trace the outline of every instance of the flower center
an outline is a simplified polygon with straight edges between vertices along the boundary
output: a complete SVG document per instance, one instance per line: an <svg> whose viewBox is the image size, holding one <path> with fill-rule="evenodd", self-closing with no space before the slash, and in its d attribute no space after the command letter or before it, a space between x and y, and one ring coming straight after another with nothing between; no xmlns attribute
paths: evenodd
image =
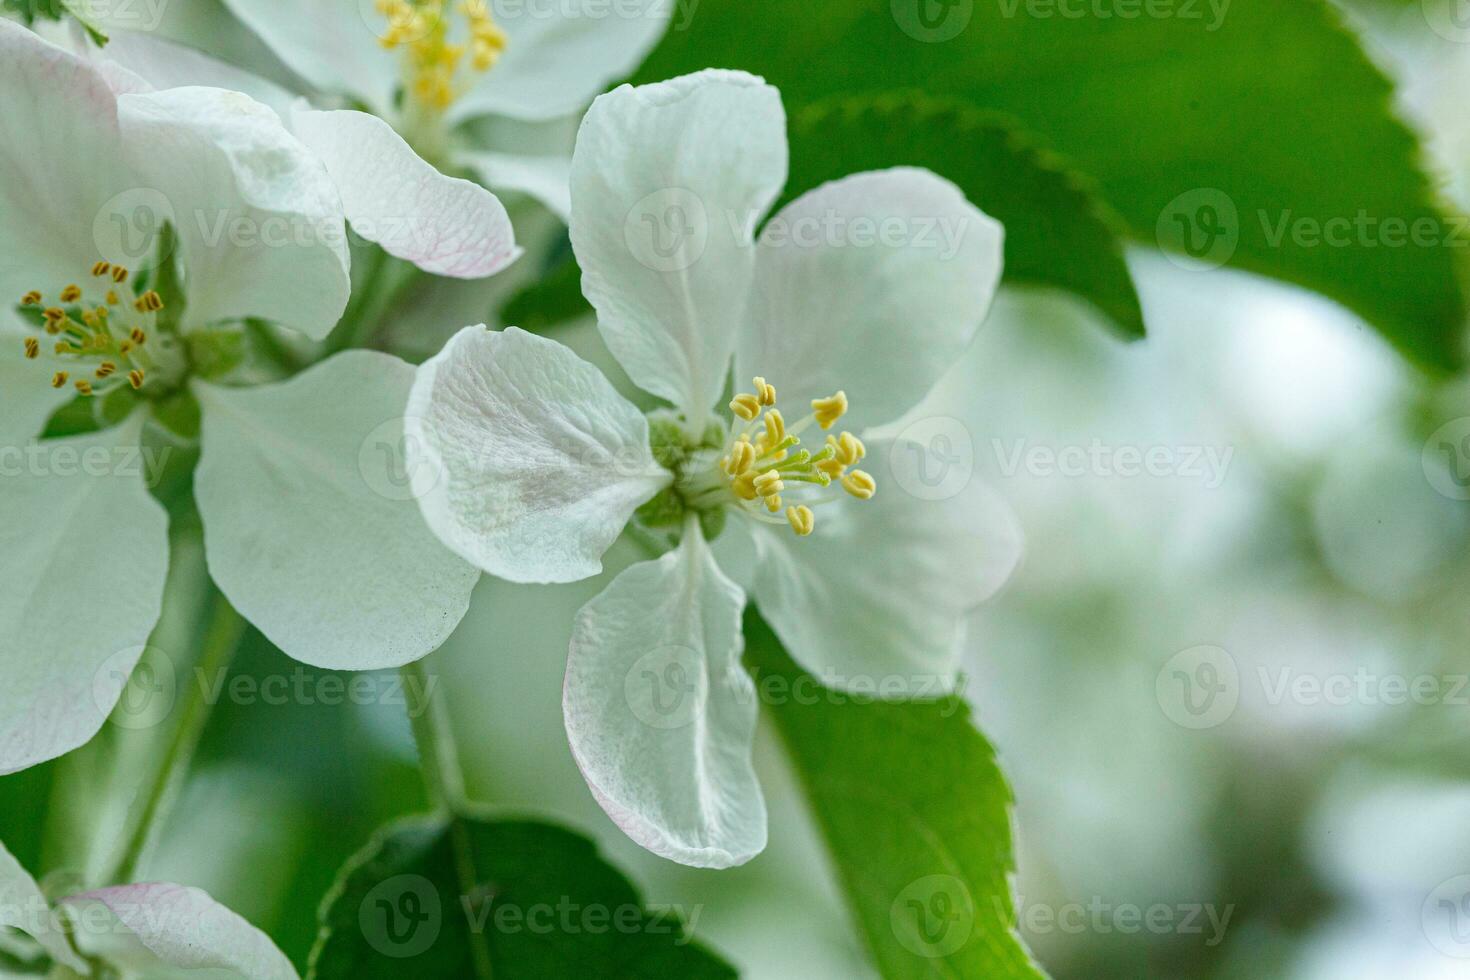
<svg viewBox="0 0 1470 980"><path fill-rule="evenodd" d="M163 299L151 288L135 294L127 285L130 277L128 269L99 260L91 269L92 278L101 281L85 290L77 283L68 284L51 296L40 290L29 291L21 300L22 312L37 332L23 339L24 352L27 359L44 360L54 369L49 381L55 389L71 385L83 396L103 395L125 384L138 391L149 385L164 383L177 374L182 362L175 340L167 331L157 330L157 315L163 308Z"/></svg>
<svg viewBox="0 0 1470 980"><path fill-rule="evenodd" d="M466 90L472 80L463 69L468 52L470 74L482 73L492 68L507 46L507 36L494 20L486 0L460 0L450 11L446 0L377 0L376 9L387 18L387 26L380 39L384 48L403 51L406 91L410 99L432 114L444 111ZM461 36L454 28L455 11L467 22L466 40L452 41L450 35Z"/></svg>
<svg viewBox="0 0 1470 980"><path fill-rule="evenodd" d="M737 394L730 404L733 419L728 428L715 422L696 448L682 445L682 429L671 419L655 419L650 431L655 457L675 472L675 484L640 510L640 516L650 527L677 523L688 510L700 514L708 537L716 535L726 514L734 511L758 522L790 527L797 536L809 536L815 528L814 508L838 500L843 492L862 501L872 498L878 489L873 476L856 467L866 454L864 445L852 432L829 432L849 407L844 391L811 402L811 414L789 427L777 404L776 389L762 377L753 379L754 392ZM802 446L801 435L814 425L828 434L816 453Z"/></svg>

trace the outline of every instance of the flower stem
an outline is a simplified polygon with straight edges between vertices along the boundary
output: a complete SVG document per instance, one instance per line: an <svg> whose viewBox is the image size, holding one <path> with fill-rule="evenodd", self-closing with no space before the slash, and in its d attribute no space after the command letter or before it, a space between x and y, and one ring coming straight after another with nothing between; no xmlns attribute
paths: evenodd
<svg viewBox="0 0 1470 980"><path fill-rule="evenodd" d="M175 705L175 727L164 754L143 797L143 807L130 833L126 844L111 870L103 879L107 884L129 884L135 882L142 862L181 790L213 706L204 682L181 683L179 687L180 702ZM216 591L206 625L201 657L195 669L197 677L211 676L227 669L244 633L245 621L222 594Z"/></svg>
<svg viewBox="0 0 1470 980"><path fill-rule="evenodd" d="M463 814L467 797L457 750L444 701L436 696L422 660L402 667L408 714L430 804L442 814L452 816Z"/></svg>

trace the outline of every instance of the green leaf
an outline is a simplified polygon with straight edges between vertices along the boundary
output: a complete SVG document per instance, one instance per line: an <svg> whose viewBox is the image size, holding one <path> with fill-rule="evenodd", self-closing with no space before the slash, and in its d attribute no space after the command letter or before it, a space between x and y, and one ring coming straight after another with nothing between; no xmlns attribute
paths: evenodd
<svg viewBox="0 0 1470 980"><path fill-rule="evenodd" d="M733 978L734 970L691 940L681 918L667 907L645 906L630 882L599 857L592 841L545 823L491 818L491 816L414 818L387 826L344 870L320 910L321 928L307 980L373 980L493 977L497 980L538 980L551 977L658 978Z"/></svg>
<svg viewBox="0 0 1470 980"><path fill-rule="evenodd" d="M1009 284L1052 286L1067 290L1095 304L1125 336L1143 336L1143 315L1117 236L1124 232L1121 221L1096 200L1084 181L1004 118L955 102L909 94L864 97L816 104L794 114L791 119L792 162L785 200L851 173L903 165L926 167L954 180L974 204L1006 225L1004 278Z"/></svg>
<svg viewBox="0 0 1470 980"><path fill-rule="evenodd" d="M676 24L639 72L638 82L664 79L714 65L757 72L779 87L792 112L833 97L920 89L1011 117L1091 179L1137 240L1174 249L1187 231L1210 265L1224 262L1321 291L1362 315L1405 355L1428 368L1453 369L1460 365L1465 302L1457 281L1457 252L1423 173L1416 139L1391 111L1391 87L1323 0L1205 0L1132 6L1138 17L1063 16L1059 4L1036 0L814 0L802 3L753 4L746 0L703 0L690 17ZM1360 214L1377 222L1428 223L1434 243L1390 240L1386 231L1351 232L1340 247L1297 234L1307 222L1352 221ZM941 173L960 172L968 152L961 145ZM820 129L801 138L826 139Z"/></svg>
<svg viewBox="0 0 1470 980"><path fill-rule="evenodd" d="M972 977L998 980L1043 978L1014 931L1015 914L1009 877L1014 867L1011 838L1011 794L989 744L971 723L967 705L959 697L900 703L875 701L826 691L792 662L767 625L752 611L746 616L747 655L835 862L846 896L884 978Z"/></svg>

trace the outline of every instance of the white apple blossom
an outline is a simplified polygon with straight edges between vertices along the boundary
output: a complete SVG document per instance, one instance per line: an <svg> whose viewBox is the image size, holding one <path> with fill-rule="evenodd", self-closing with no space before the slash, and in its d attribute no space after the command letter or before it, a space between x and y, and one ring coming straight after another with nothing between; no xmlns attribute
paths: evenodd
<svg viewBox="0 0 1470 980"><path fill-rule="evenodd" d="M168 560L167 515L146 487L139 447L165 439L203 442L194 485L211 575L234 606L278 646L297 659L322 667L362 669L402 665L438 647L464 613L476 572L435 541L413 504L369 483L361 453L367 436L397 423L414 374L410 365L383 353L348 350L280 383L247 385L235 374L206 368L206 358L243 340L240 321L260 318L321 340L337 323L349 294L344 219L325 169L266 109L242 94L204 87L116 94L93 64L8 21L0 23L0 296L11 297L0 319L0 646L0 775L64 754L89 740L104 723L158 618ZM122 265L114 232L142 216L171 217L178 249L148 270ZM37 441L54 410L74 398L90 399L104 425L99 431ZM298 241L236 233L278 225L311 232ZM165 282L172 268L182 276L176 289Z"/></svg>
<svg viewBox="0 0 1470 980"><path fill-rule="evenodd" d="M879 483L885 460L902 441L873 431L914 407L969 342L988 310L1002 267L1002 229L945 179L907 167L847 177L800 196L753 234L787 181L785 118L777 90L744 73L709 71L654 85L621 88L595 101L579 132L572 167L571 237L604 341L635 383L673 405L646 418L594 368L557 343L519 330L465 329L419 370L408 407L409 450L418 454L424 516L446 544L483 570L517 582L569 582L599 573L602 554L635 516L643 535L676 534L673 550L626 570L579 612L573 632L563 701L572 752L603 808L634 840L660 855L696 866L724 867L745 862L765 846L765 809L750 757L758 705L740 659L747 592L797 661L830 684L858 688L883 678L890 697L952 675L964 614L1002 584L1019 557L1019 536L1004 507L978 487L937 502ZM733 358L736 381L754 380L717 416ZM955 232L946 246L928 235L939 226Z"/></svg>
<svg viewBox="0 0 1470 980"><path fill-rule="evenodd" d="M69 895L54 903L48 900L34 879L0 843L0 925L29 937L52 965L86 977L94 973L83 955L130 976L157 978L194 975L199 970L251 980L296 980L298 975L284 954L257 928L197 888L165 883L124 885Z"/></svg>
<svg viewBox="0 0 1470 980"><path fill-rule="evenodd" d="M225 0L226 6L304 81L290 94L238 69L146 35L114 30L108 53L156 84L208 84L241 89L278 106L299 137L319 152L342 187L349 218L358 229L382 226L404 216L402 204L384 195L408 184L423 187L425 197L438 197L453 178L421 173L422 161L405 157L408 147L447 174L472 174L488 188L530 195L566 219L571 140L579 113L607 84L631 72L665 32L676 5L674 0L294 0ZM426 214L455 227L455 201L434 207L426 200ZM291 100L302 95L321 107L336 102L367 110L314 111ZM463 228L486 227L486 215L465 216ZM210 38L189 39L209 49Z"/></svg>

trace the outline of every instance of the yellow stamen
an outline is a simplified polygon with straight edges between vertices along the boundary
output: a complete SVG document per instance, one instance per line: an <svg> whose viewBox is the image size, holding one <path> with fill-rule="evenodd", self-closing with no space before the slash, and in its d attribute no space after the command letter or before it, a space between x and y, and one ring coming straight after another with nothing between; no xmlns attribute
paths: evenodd
<svg viewBox="0 0 1470 980"><path fill-rule="evenodd" d="M134 304L135 309L139 312L157 312L163 308L163 302L160 296L156 291L149 290L138 297Z"/></svg>
<svg viewBox="0 0 1470 980"><path fill-rule="evenodd" d="M786 434L784 420L778 408L771 408L764 415L766 446L773 449L785 440Z"/></svg>
<svg viewBox="0 0 1470 980"><path fill-rule="evenodd" d="M876 492L876 482L871 475L861 470L854 470L842 479L841 484L849 494L862 500L870 499Z"/></svg>
<svg viewBox="0 0 1470 980"><path fill-rule="evenodd" d="M83 396L90 396L93 392L92 386L90 382L84 379L79 379L74 382L75 389Z"/></svg>
<svg viewBox="0 0 1470 980"><path fill-rule="evenodd" d="M799 536L806 536L811 534L814 528L814 515L810 508L803 506L794 506L786 509L786 516L794 532Z"/></svg>
<svg viewBox="0 0 1470 980"><path fill-rule="evenodd" d="M865 445L855 436L848 432L844 432L838 437L828 436L826 441L828 446L834 450L835 456L844 466L854 465L866 455Z"/></svg>
<svg viewBox="0 0 1470 980"><path fill-rule="evenodd" d="M75 302L81 298L82 292L80 287L75 284L70 284L63 288L59 295L61 301L67 303Z"/></svg>
<svg viewBox="0 0 1470 980"><path fill-rule="evenodd" d="M761 406L769 407L776 403L776 391L774 387L766 382L763 377L757 376L753 380L756 396Z"/></svg>
<svg viewBox="0 0 1470 980"><path fill-rule="evenodd" d="M100 379L104 379L116 372L117 368L116 364L110 361L104 361L98 367L95 372L95 376Z"/></svg>
<svg viewBox="0 0 1470 980"><path fill-rule="evenodd" d="M778 495L773 495L765 498L764 502L769 512L774 513L779 512L782 506L782 498Z"/></svg>
<svg viewBox="0 0 1470 980"><path fill-rule="evenodd" d="M730 476L738 476L750 469L756 458L756 452L755 448L748 439L741 439L735 443L726 459L725 469Z"/></svg>
<svg viewBox="0 0 1470 980"><path fill-rule="evenodd" d="M848 401L844 391L839 391L833 395L827 398L812 400L811 405L819 425L824 430L828 429L848 411Z"/></svg>
<svg viewBox="0 0 1470 980"><path fill-rule="evenodd" d="M134 327L130 333L130 337L134 344L141 346L145 344L147 337L145 332L140 328Z"/></svg>
<svg viewBox="0 0 1470 980"><path fill-rule="evenodd" d="M92 267L92 277L102 277L108 275L112 268L109 262L105 261L99 261Z"/></svg>
<svg viewBox="0 0 1470 980"><path fill-rule="evenodd" d="M772 469L764 472L756 476L753 481L754 488L758 495L766 498L780 493L785 487L779 471Z"/></svg>
<svg viewBox="0 0 1470 980"><path fill-rule="evenodd" d="M121 266L113 266L110 272L111 279L114 283L121 284L125 282L129 275L129 271L125 268Z"/></svg>
<svg viewBox="0 0 1470 980"><path fill-rule="evenodd" d="M38 357L39 353L39 342L33 337L27 337L24 341L25 358L34 359Z"/></svg>
<svg viewBox="0 0 1470 980"><path fill-rule="evenodd" d="M58 371L53 376L51 383L53 388L60 388L65 385L69 377L68 373L64 371Z"/></svg>
<svg viewBox="0 0 1470 980"><path fill-rule="evenodd" d="M143 383L145 375L143 369L135 369L129 372L128 379L131 385L135 389L140 389Z"/></svg>
<svg viewBox="0 0 1470 980"><path fill-rule="evenodd" d="M746 393L742 393L735 396L729 406L733 414L747 422L753 420L760 411L761 404L757 396Z"/></svg>
<svg viewBox="0 0 1470 980"><path fill-rule="evenodd" d="M42 300L42 294L37 291L30 291L23 297L21 302L23 306L35 306L40 304Z"/></svg>

